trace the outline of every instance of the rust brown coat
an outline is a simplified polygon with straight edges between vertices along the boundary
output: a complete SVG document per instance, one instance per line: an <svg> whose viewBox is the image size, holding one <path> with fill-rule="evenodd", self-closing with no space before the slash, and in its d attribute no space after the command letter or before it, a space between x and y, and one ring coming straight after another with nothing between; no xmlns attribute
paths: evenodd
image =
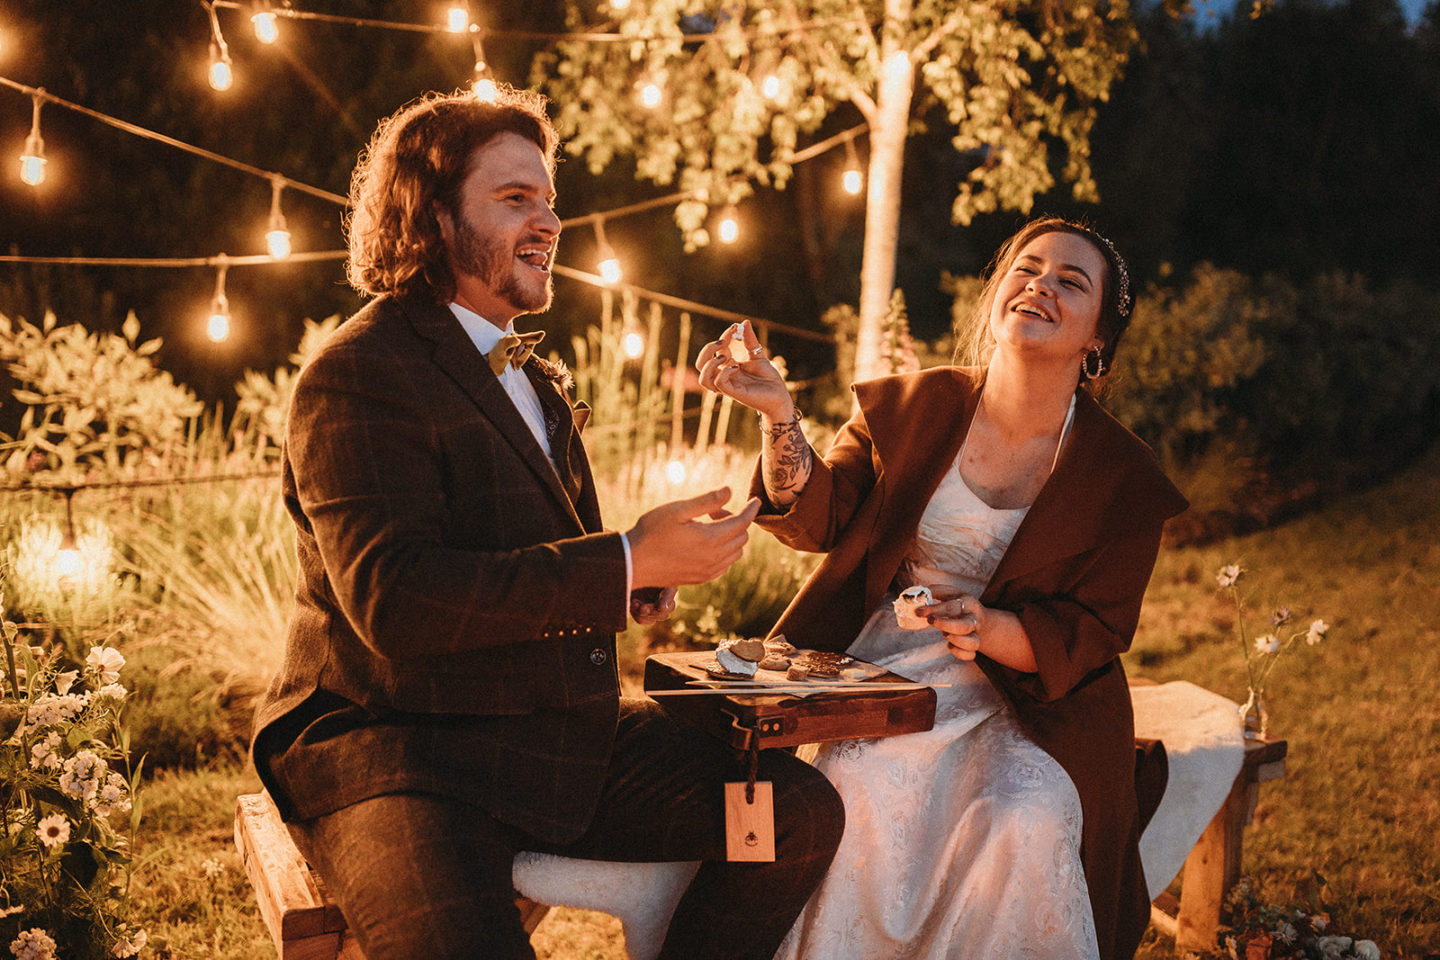
<svg viewBox="0 0 1440 960"><path fill-rule="evenodd" d="M1039 672L1022 674L979 655L976 662L1012 705L1036 743L1063 765L1079 792L1084 816L1082 852L1102 957L1131 957L1148 920L1148 898L1138 852L1139 825L1135 787L1136 760L1131 702L1119 655L1130 646L1166 519L1185 509L1186 501L1162 473L1150 450L1082 391L1077 397L1073 428L1055 467L1013 539L980 601L1018 615L1033 645ZM984 371L945 367L861 383L855 387L860 410L842 430L825 459L816 458L812 476L799 499L783 516L768 505L757 522L793 548L828 553L774 628L799 646L839 650L847 648L883 597L912 544L922 512L956 458L977 406ZM750 492L766 500L758 469Z"/></svg>

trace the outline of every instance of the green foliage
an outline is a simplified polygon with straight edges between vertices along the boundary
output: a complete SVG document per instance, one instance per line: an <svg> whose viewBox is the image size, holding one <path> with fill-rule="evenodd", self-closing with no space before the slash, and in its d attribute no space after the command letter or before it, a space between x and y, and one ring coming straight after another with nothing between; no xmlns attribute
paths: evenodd
<svg viewBox="0 0 1440 960"><path fill-rule="evenodd" d="M0 357L20 386L14 397L26 406L18 438L0 438L12 451L5 466L11 473L45 468L72 482L87 470L134 468L138 461L153 463L185 441L188 419L199 415L202 407L191 392L155 366L151 358L160 345L159 339L137 343L140 325L133 313L126 318L122 335L90 333L78 324L59 326L53 313L47 313L40 326L0 315Z"/></svg>
<svg viewBox="0 0 1440 960"><path fill-rule="evenodd" d="M125 659L112 648L94 647L82 663L69 659L64 651L19 644L16 624L3 622L3 694L0 705L0 847L0 942L29 941L42 957L46 947L77 960L132 956L145 941L145 933L126 928L131 864L130 837L139 824L138 769L131 769L129 737L119 715L128 691L118 681Z"/></svg>
<svg viewBox="0 0 1440 960"><path fill-rule="evenodd" d="M634 154L639 177L702 194L677 206L676 219L692 248L709 242L703 225L707 209L739 201L752 192L752 184L785 186L800 135L813 132L842 102L851 104L876 128L876 111L883 108L887 56L901 50L902 70L917 73L928 94L915 101L943 112L955 149L973 160L953 202L956 222L1002 207L1024 210L1055 182L1049 149L1064 147L1060 175L1073 183L1076 198L1094 199L1087 142L1097 103L1106 99L1135 37L1127 2L1109 3L1102 12L1091 6L1030 2L1011 4L917 0L899 17L887 5L857 0L810 0L780 5L762 2L729 3L718 17L698 10L691 0L657 0L632 6L606 24L587 23L588 4L566 0L567 25L574 31L618 30L633 43L563 42L536 59L531 79L546 86L559 107L557 122L568 149L598 173L620 154ZM646 107L640 95L648 84L660 86L661 102ZM908 83L903 101L896 102L902 118L912 112Z"/></svg>

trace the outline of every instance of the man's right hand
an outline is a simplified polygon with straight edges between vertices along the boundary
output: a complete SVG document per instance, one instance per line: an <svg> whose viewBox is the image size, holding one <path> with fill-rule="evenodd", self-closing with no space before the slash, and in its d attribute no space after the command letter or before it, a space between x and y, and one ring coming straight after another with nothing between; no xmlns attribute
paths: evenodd
<svg viewBox="0 0 1440 960"><path fill-rule="evenodd" d="M748 537L748 528L760 509L760 500L752 498L737 514L731 514L724 508L730 497L730 488L724 487L690 499L668 502L645 513L626 534L631 550L632 586L636 588L704 583L721 575L741 556Z"/></svg>

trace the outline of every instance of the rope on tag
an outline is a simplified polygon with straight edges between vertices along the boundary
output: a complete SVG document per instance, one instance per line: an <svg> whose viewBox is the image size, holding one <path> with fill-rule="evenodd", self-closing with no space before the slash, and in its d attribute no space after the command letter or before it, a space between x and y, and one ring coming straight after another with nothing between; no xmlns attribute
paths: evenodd
<svg viewBox="0 0 1440 960"><path fill-rule="evenodd" d="M748 753L748 776L746 786L746 804L753 804L758 770L759 742L759 736L751 736Z"/></svg>

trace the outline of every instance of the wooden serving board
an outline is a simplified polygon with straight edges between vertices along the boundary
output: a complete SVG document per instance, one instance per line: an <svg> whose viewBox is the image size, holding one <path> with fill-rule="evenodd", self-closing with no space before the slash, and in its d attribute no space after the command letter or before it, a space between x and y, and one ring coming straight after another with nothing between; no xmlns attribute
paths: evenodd
<svg viewBox="0 0 1440 960"><path fill-rule="evenodd" d="M673 696L656 698L669 713L709 732L739 749L748 749L751 736L757 737L760 748L787 747L806 743L855 738L875 738L930 730L934 722L936 695L931 687L918 687L912 690L864 691L834 691L798 698L788 691L773 693L748 691L709 696ZM646 690L693 689L688 681L715 679L701 665L715 660L712 650L654 654L646 659L645 684ZM866 683L909 683L909 679L857 660L854 665L864 669Z"/></svg>

